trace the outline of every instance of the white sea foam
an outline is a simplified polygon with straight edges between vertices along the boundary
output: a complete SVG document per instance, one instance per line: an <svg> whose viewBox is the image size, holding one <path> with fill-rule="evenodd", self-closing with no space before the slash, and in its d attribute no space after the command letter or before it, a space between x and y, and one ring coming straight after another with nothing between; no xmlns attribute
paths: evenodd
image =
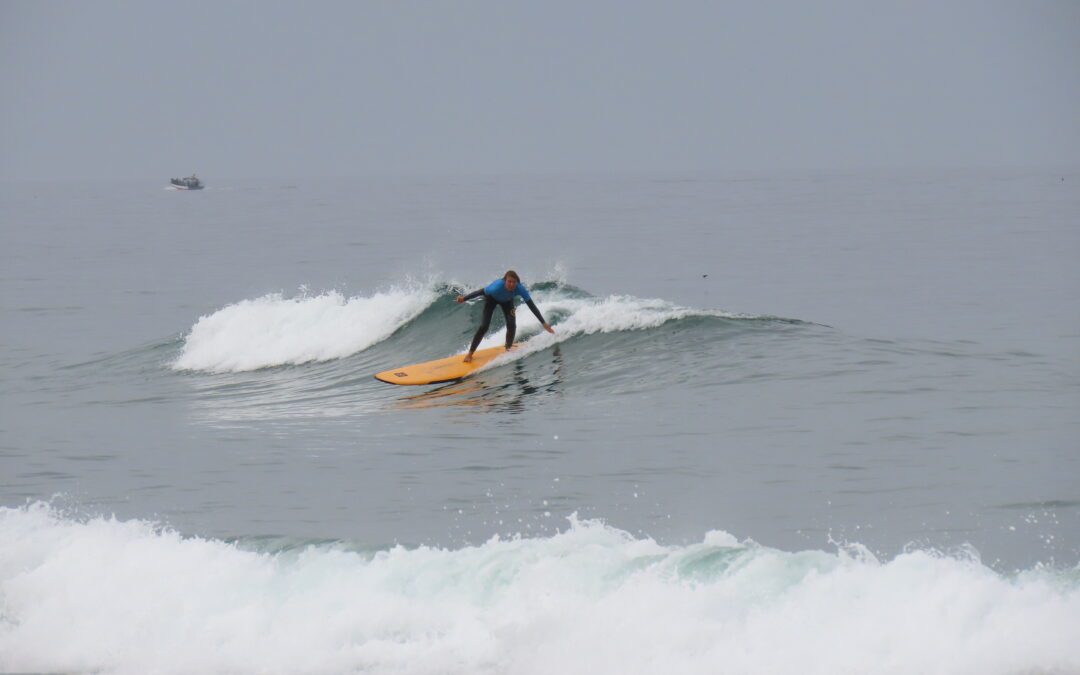
<svg viewBox="0 0 1080 675"><path fill-rule="evenodd" d="M580 335L651 329L672 321L694 316L709 316L725 318L758 318L753 316L687 308L659 299L644 299L631 296L613 295L604 298L568 296L558 290L536 294L534 299L546 318L556 315L563 317L556 323L554 335L545 332L537 325L528 308L517 309L518 335L525 338L519 349L491 362L484 369L496 367L509 361L518 359ZM500 331L487 337L482 343L483 347L497 346L505 341L505 333Z"/></svg>
<svg viewBox="0 0 1080 675"><path fill-rule="evenodd" d="M184 538L141 521L68 520L44 504L0 511L0 670L129 673L355 672L432 673L959 673L1080 672L1080 589L1075 572L1036 570L1005 578L975 561L912 551L882 563L867 555L811 551L788 553L741 543L718 531L693 546L663 546L591 521L572 520L567 531L544 539L498 540L456 550L396 548L368 556L324 546L271 556L215 540Z"/></svg>
<svg viewBox="0 0 1080 675"><path fill-rule="evenodd" d="M352 355L385 339L400 327L418 315L437 298L432 287L397 288L367 296L346 297L337 291L294 298L273 294L232 304L199 319L185 338L181 354L172 366L176 369L215 372L238 372L276 366L330 360Z"/></svg>

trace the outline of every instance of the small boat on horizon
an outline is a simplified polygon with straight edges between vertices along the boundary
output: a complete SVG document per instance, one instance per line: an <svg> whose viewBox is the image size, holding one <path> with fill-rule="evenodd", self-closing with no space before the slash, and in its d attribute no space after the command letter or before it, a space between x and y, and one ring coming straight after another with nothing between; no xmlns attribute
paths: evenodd
<svg viewBox="0 0 1080 675"><path fill-rule="evenodd" d="M171 178L171 187L180 190L200 190L204 188L204 184L197 177L193 172L192 176L180 178Z"/></svg>

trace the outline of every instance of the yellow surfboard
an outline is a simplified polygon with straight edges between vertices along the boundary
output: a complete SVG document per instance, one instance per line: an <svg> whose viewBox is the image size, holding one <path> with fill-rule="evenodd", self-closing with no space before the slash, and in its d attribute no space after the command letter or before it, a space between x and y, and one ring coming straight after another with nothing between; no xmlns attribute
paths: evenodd
<svg viewBox="0 0 1080 675"><path fill-rule="evenodd" d="M474 372L500 355L506 353L505 347L499 346L476 351L470 364L463 362L464 353L442 359L396 368L377 373L374 377L383 382L399 385L425 385L449 382L461 379Z"/></svg>

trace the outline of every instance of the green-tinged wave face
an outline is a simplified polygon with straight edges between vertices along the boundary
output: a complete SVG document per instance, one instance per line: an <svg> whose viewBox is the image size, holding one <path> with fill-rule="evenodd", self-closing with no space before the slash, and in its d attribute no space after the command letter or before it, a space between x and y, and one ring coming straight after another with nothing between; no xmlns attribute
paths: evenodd
<svg viewBox="0 0 1080 675"><path fill-rule="evenodd" d="M1075 572L1032 571L1003 577L971 559L914 550L882 563L863 550L785 552L754 545L717 530L691 545L665 546L595 522L571 518L568 528L549 537L490 541L457 549L396 547L363 551L339 541L292 545L256 539L234 542L184 537L141 520L69 519L43 503L17 509L0 509L0 584L4 599L0 636L0 668L6 671L125 672L336 672L457 673L649 672L716 673L957 672L970 673L1073 672L1080 667L1074 646L1075 618L1080 612L1080 586Z"/></svg>

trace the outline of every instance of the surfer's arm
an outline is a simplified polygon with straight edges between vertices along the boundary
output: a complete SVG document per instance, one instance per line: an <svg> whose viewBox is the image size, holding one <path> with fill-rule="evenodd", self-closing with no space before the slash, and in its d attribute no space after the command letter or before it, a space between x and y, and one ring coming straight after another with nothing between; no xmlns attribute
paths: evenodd
<svg viewBox="0 0 1080 675"><path fill-rule="evenodd" d="M544 318L535 303L530 298L526 303L526 304L539 321L548 332L554 332L553 330Z"/></svg>
<svg viewBox="0 0 1080 675"><path fill-rule="evenodd" d="M530 299L526 301L526 304L542 325L547 323L546 322L540 311L534 302Z"/></svg>
<svg viewBox="0 0 1080 675"><path fill-rule="evenodd" d="M463 296L458 296L457 302L461 303L481 296L484 294L485 289L482 288Z"/></svg>

